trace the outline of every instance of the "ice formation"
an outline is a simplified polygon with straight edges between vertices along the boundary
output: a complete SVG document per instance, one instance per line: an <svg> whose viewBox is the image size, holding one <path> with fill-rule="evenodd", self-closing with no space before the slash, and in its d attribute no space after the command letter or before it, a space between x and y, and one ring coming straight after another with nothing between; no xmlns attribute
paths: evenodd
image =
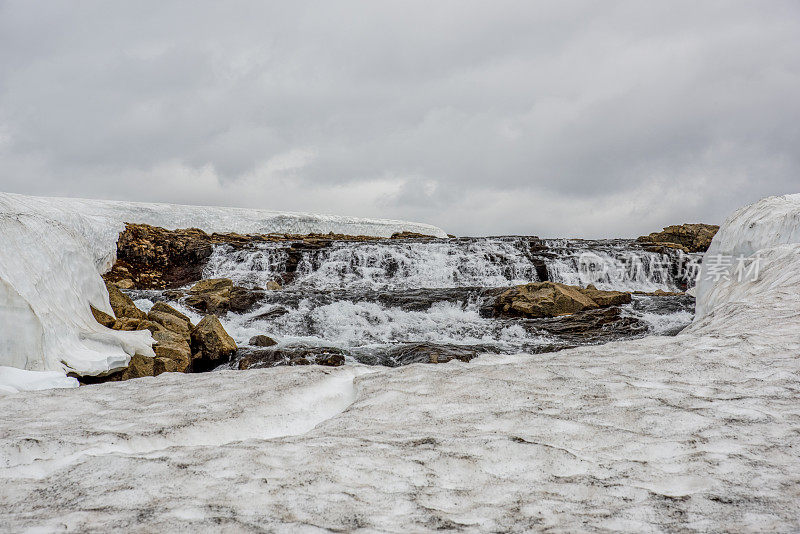
<svg viewBox="0 0 800 534"><path fill-rule="evenodd" d="M800 364L800 249L798 229L785 221L800 218L797 196L763 201L730 217L715 239L714 251L760 253L761 267L757 279L700 279L698 294L704 296L704 314L677 337L652 337L539 355L485 356L468 364L414 365L393 369L293 367L199 375L173 374L77 389L21 393L0 398L0 509L6 529L16 531L204 530L255 531L425 531L441 529L469 531L799 531L800 409L797 398Z"/></svg>
<svg viewBox="0 0 800 534"><path fill-rule="evenodd" d="M99 275L112 266L116 253L116 241L126 222L146 223L169 228L197 227L209 232L226 231L245 233L282 232L286 233L333 232L349 234L388 236L395 232L408 231L446 236L441 229L428 225L398 221L365 219L255 210L59 198L41 198L0 192L0 365L32 371L70 371L82 375L97 375L124 367L135 352L152 355L150 334L146 332L117 332L99 325L92 316L89 305L108 313L113 313L108 302L108 294ZM12 383L7 381L21 374L0 374L0 389L13 390L38 381L33 379ZM60 385L76 385L75 380L51 382Z"/></svg>

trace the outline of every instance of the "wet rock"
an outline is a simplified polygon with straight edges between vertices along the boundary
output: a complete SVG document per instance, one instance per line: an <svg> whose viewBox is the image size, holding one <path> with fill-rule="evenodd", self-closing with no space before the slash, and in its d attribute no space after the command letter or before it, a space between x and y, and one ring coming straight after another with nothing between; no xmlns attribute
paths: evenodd
<svg viewBox="0 0 800 534"><path fill-rule="evenodd" d="M272 367L282 365L306 365L313 364L331 366L339 366L344 365L347 353L343 350L333 347L325 347L301 345L294 345L277 348L241 349L237 355L238 366L240 370Z"/></svg>
<svg viewBox="0 0 800 534"><path fill-rule="evenodd" d="M281 284L276 281L272 280L269 280L266 285L266 289L270 291L274 291L282 289L282 288Z"/></svg>
<svg viewBox="0 0 800 534"><path fill-rule="evenodd" d="M112 283L105 283L109 294L109 301L117 319L122 318L128 318L145 319L148 315L136 307L132 300L120 290L117 286Z"/></svg>
<svg viewBox="0 0 800 534"><path fill-rule="evenodd" d="M216 315L206 315L191 332L192 370L196 372L208 371L219 365L228 362L237 349L235 342L227 333Z"/></svg>
<svg viewBox="0 0 800 534"><path fill-rule="evenodd" d="M263 291L244 288L245 287L234 286L231 291L228 306L229 310L236 313L246 313L252 310L261 299L263 295Z"/></svg>
<svg viewBox="0 0 800 534"><path fill-rule="evenodd" d="M245 313L253 309L255 305L263 296L263 291L234 286L233 282L229 279L208 279L202 280L196 284L189 290L189 295L184 302L188 305L203 312L222 315L228 311L238 313Z"/></svg>
<svg viewBox="0 0 800 534"><path fill-rule="evenodd" d="M449 344L440 344L425 342L418 343L404 344L391 349L387 353L390 362L392 362L396 365L406 365L414 363L446 363L454 359L459 361L468 362L479 355L479 351L478 347Z"/></svg>
<svg viewBox="0 0 800 534"><path fill-rule="evenodd" d="M689 224L675 225L666 227L660 232L656 232L652 233L647 236L640 236L637 240L641 242L656 243L673 248L678 248L690 253L707 251L714 236L719 229L720 226L698 223L696 224Z"/></svg>
<svg viewBox="0 0 800 534"><path fill-rule="evenodd" d="M116 321L114 317L91 306L90 307L91 311L94 317L98 323L111 329Z"/></svg>
<svg viewBox="0 0 800 534"><path fill-rule="evenodd" d="M606 342L640 336L647 334L649 329L646 323L637 318L623 315L621 310L616 307L611 307L580 312L572 315L562 317L533 320L525 323L525 329L537 333L554 335L569 343L580 344Z"/></svg>
<svg viewBox="0 0 800 534"><path fill-rule="evenodd" d="M280 317L289 313L289 310L281 306L277 306L266 311L253 317L253 320L272 320L276 318Z"/></svg>
<svg viewBox="0 0 800 534"><path fill-rule="evenodd" d="M252 346L261 347L267 347L277 345L277 341L268 336L264 335L257 335L249 339L248 344Z"/></svg>

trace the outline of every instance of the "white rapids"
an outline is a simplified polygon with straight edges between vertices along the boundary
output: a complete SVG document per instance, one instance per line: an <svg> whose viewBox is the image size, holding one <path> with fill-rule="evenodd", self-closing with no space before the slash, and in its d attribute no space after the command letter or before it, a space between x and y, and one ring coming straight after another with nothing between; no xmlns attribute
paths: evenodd
<svg viewBox="0 0 800 534"><path fill-rule="evenodd" d="M704 311L677 337L656 336L538 355L484 356L468 364L412 365L359 375L358 366L329 369L313 366L190 375L166 374L158 377L65 390L27 392L0 397L0 507L6 531L106 532L111 530L276 532L461 530L470 532L547 530L563 532L800 531L800 405L797 401L800 377L800 230L785 220L800 221L800 195L762 201L730 217L714 240L713 251L759 253L760 269L757 279L699 277L698 292Z"/></svg>

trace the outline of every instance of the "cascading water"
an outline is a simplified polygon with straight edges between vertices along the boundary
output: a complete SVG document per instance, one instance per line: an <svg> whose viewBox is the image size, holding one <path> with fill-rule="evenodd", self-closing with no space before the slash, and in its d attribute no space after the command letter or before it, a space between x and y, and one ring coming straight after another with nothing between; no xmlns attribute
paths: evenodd
<svg viewBox="0 0 800 534"><path fill-rule="evenodd" d="M647 325L631 328L628 334L600 329L599 335L577 335L558 320L502 320L483 317L480 312L481 296L488 289L544 280L623 291L680 291L692 285L699 258L678 253L666 255L648 251L634 241L543 240L524 236L420 240L336 241L320 248L300 243L258 243L246 248L218 245L206 265L204 278L231 278L237 285L260 289L277 280L283 289L265 292L258 308L244 315L229 313L222 321L237 343L244 346L253 335L266 334L279 341L279 347L335 347L366 363L398 364L402 359L397 352L399 348L421 343L454 346L477 352L537 352L590 342L599 342L631 335L674 333L691 321L691 298L635 296L633 304L624 307L620 324Z"/></svg>

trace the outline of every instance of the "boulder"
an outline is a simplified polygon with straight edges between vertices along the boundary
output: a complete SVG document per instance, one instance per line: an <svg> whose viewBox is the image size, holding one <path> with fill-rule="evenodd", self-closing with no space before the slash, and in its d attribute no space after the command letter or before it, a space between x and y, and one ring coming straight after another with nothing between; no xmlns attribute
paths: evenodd
<svg viewBox="0 0 800 534"><path fill-rule="evenodd" d="M116 320L114 317L91 306L90 307L91 311L93 315L97 322L108 328L112 328Z"/></svg>
<svg viewBox="0 0 800 534"><path fill-rule="evenodd" d="M264 335L257 335L249 339L248 344L252 346L263 347L267 347L272 346L277 344L277 341L268 336Z"/></svg>
<svg viewBox="0 0 800 534"><path fill-rule="evenodd" d="M267 290L274 291L282 289L282 286L277 281L271 280L267 282L266 287Z"/></svg>
<svg viewBox="0 0 800 534"><path fill-rule="evenodd" d="M190 322L168 313L151 310L147 316L149 320L159 324L169 330L178 334L187 340L190 338L190 333L192 326Z"/></svg>
<svg viewBox="0 0 800 534"><path fill-rule="evenodd" d="M652 243L657 243L664 246L680 249L686 252L703 252L707 251L714 236L719 229L719 226L699 223L694 224L689 224L675 225L666 227L660 232L655 232L645 236L641 236L637 239L639 242Z"/></svg>
<svg viewBox="0 0 800 534"><path fill-rule="evenodd" d="M192 370L198 372L210 370L219 365L228 362L237 349L235 342L224 329L217 316L213 315L206 315L191 332Z"/></svg>
<svg viewBox="0 0 800 534"><path fill-rule="evenodd" d="M626 304L632 301L630 293L624 292L600 290L590 284L586 289L554 282L536 282L505 289L501 288L486 290L484 294L484 302L481 307L481 315L488 317L520 317L537 318L561 316L604 307Z"/></svg>
<svg viewBox="0 0 800 534"><path fill-rule="evenodd" d="M221 279L206 279L199 282L191 288L184 303L200 311L211 314L223 314L229 310L239 313L244 313L251 310L254 306L263 296L263 291L253 290L234 285L230 279Z"/></svg>
<svg viewBox="0 0 800 534"><path fill-rule="evenodd" d="M118 320L124 317L139 319L146 319L147 314L136 307L131 298L126 295L113 283L105 283L109 294L109 300L112 308Z"/></svg>
<svg viewBox="0 0 800 534"><path fill-rule="evenodd" d="M493 307L498 315L513 317L550 317L574 313L585 310L598 308L599 306L595 301L581 292L580 288L552 282L537 282L514 287L504 291L494 299Z"/></svg>

